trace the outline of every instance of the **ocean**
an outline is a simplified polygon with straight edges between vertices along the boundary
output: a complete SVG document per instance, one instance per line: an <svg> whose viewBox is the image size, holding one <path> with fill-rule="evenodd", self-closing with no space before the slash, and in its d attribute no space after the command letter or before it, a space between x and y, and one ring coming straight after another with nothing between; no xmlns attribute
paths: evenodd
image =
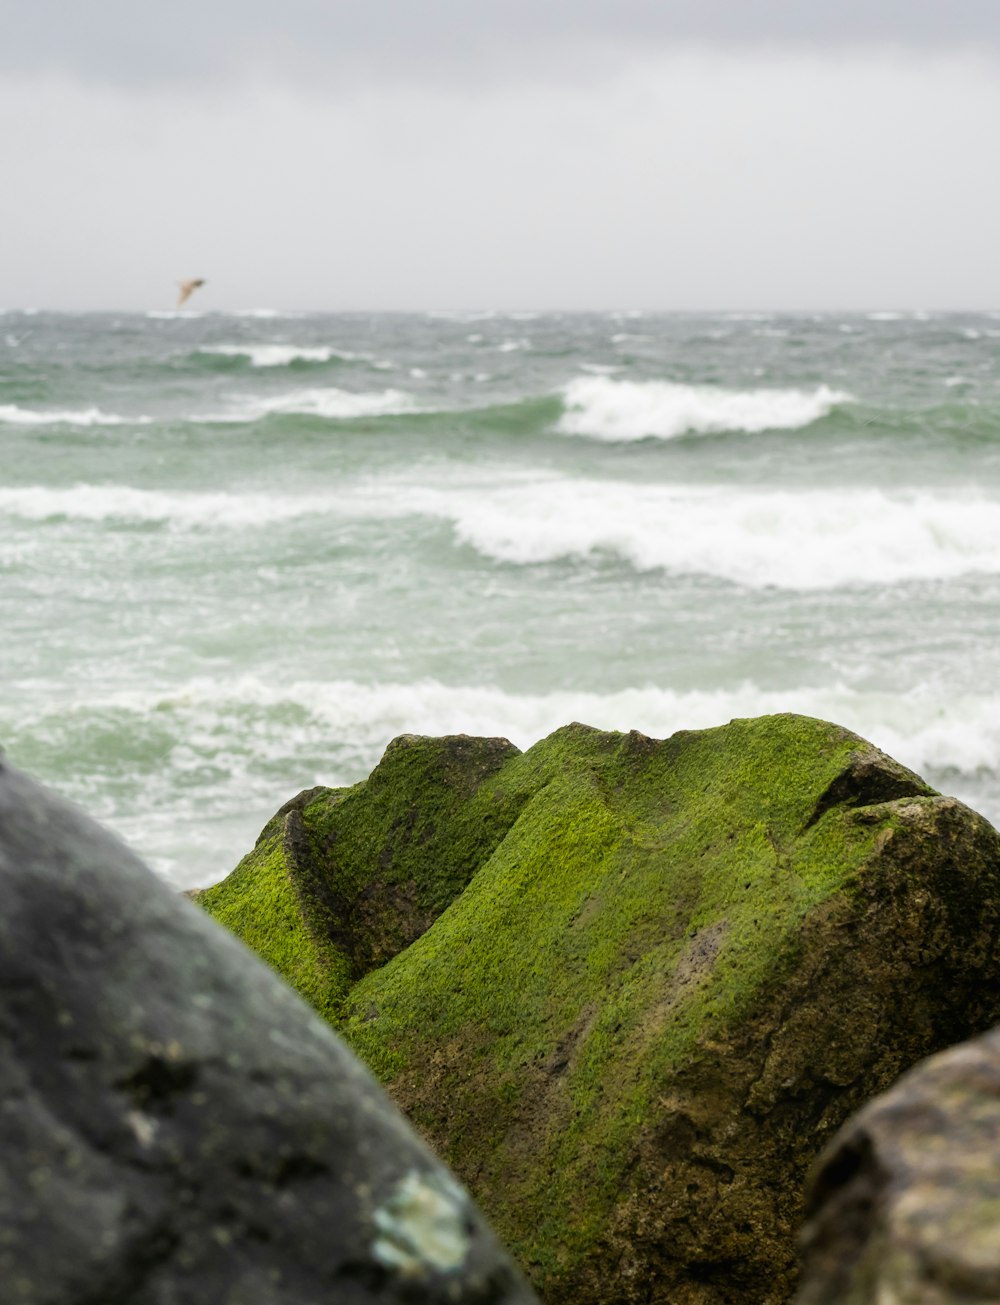
<svg viewBox="0 0 1000 1305"><path fill-rule="evenodd" d="M523 748L569 720L658 736L776 710L810 713L848 726L997 822L1000 818L1000 314L287 314L258 310L238 313L63 314L8 312L0 316L0 615L4 661L0 740L7 757L112 826L176 887L206 885L231 870L274 810L301 788L361 780L397 733L503 734Z"/></svg>

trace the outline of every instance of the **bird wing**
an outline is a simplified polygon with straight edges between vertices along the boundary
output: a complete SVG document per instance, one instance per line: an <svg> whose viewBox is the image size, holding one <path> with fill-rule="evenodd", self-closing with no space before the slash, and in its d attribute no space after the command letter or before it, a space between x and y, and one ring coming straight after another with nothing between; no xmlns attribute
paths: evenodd
<svg viewBox="0 0 1000 1305"><path fill-rule="evenodd" d="M194 278L179 282L180 292L177 305L179 309L198 288L205 284L204 278Z"/></svg>

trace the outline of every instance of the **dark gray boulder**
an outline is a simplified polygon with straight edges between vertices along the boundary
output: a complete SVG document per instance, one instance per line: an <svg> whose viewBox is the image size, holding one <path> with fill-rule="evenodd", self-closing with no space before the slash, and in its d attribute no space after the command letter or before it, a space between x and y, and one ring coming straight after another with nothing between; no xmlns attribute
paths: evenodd
<svg viewBox="0 0 1000 1305"><path fill-rule="evenodd" d="M927 1060L861 1111L842 1129L820 1161L813 1185L808 1220L803 1231L804 1270L796 1305L963 1305L1000 1301L1000 1028Z"/></svg>
<svg viewBox="0 0 1000 1305"><path fill-rule="evenodd" d="M0 777L0 1296L5 1305L307 1305L382 1302L525 1304L535 1299L465 1194L327 1025L231 935L162 884L120 843L52 795L4 765Z"/></svg>

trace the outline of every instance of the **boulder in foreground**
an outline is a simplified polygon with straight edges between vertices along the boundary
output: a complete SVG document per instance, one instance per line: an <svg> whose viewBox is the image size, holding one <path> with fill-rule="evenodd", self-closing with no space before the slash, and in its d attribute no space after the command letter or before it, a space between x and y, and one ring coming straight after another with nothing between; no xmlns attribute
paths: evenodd
<svg viewBox="0 0 1000 1305"><path fill-rule="evenodd" d="M534 1298L458 1184L424 1146L335 1034L276 976L184 899L171 892L109 835L21 775L0 766L0 1225L0 1295L5 1305L356 1305L404 1301L412 1305L530 1305Z"/></svg>
<svg viewBox="0 0 1000 1305"><path fill-rule="evenodd" d="M464 1180L550 1304L592 1302L753 1305L788 1301L795 1292L796 1237L809 1165L846 1118L920 1059L1000 1019L1000 837L987 822L843 728L805 717L779 715L659 740L571 725L521 754L504 740L403 738L395 742L367 781L347 790L311 790L284 808L237 870L200 900L299 986L341 1029L419 1128Z"/></svg>
<svg viewBox="0 0 1000 1305"><path fill-rule="evenodd" d="M891 1090L861 1111L838 1135L818 1167L803 1239L805 1267L797 1305L877 1305L897 1301L913 1305L969 1305L1000 1300L1000 1028L980 1038L940 1054L906 1074Z"/></svg>

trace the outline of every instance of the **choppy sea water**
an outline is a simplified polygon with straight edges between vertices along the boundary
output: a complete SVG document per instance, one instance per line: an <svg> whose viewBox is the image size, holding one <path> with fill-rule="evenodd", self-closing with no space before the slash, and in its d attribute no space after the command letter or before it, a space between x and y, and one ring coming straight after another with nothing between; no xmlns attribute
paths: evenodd
<svg viewBox="0 0 1000 1305"><path fill-rule="evenodd" d="M302 787L361 779L399 732L502 734L524 747L568 720L660 736L763 712L796 710L844 723L998 821L1000 816L1000 315L285 315L260 312L68 315L10 312L0 316L0 617L4 656L0 740L10 758L111 824L177 886L207 883L229 871L276 807Z"/></svg>

